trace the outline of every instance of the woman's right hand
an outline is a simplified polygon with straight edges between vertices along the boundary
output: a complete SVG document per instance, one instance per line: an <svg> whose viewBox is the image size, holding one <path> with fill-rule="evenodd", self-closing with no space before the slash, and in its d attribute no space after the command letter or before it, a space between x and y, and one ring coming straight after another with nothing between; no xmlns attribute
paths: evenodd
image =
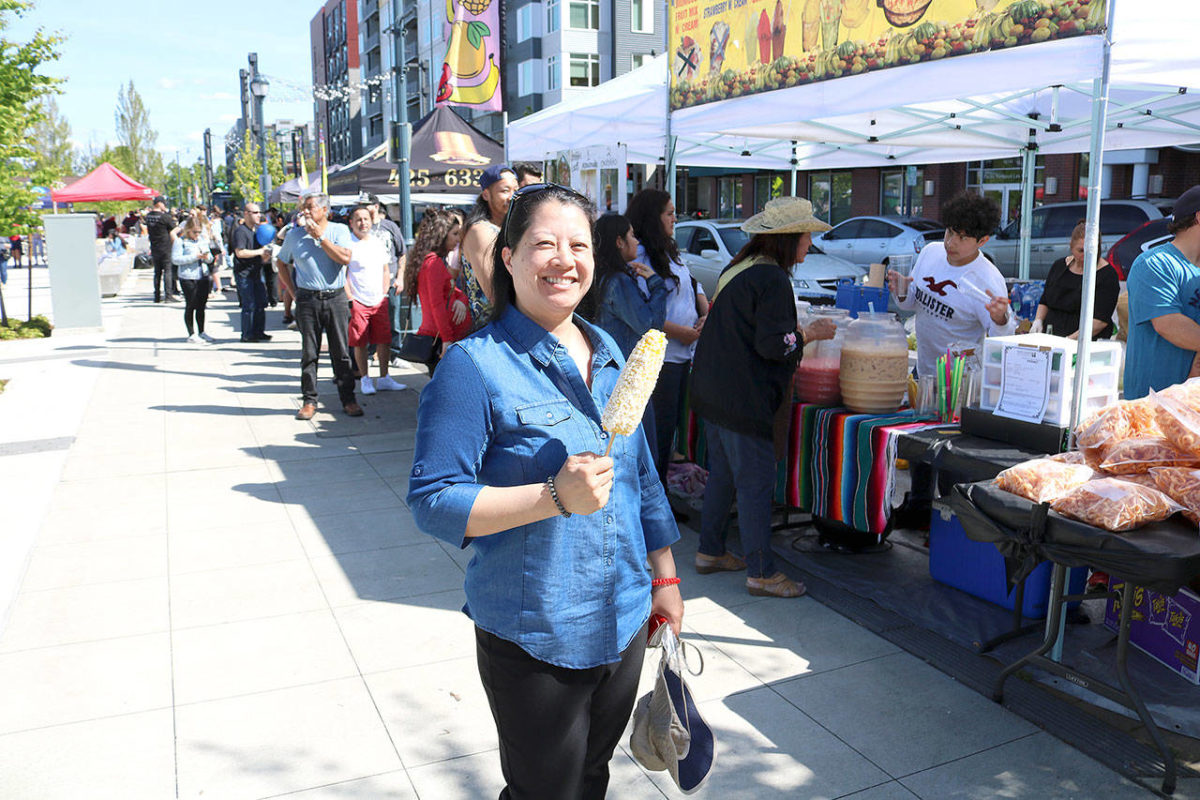
<svg viewBox="0 0 1200 800"><path fill-rule="evenodd" d="M837 328L836 324L832 319L824 318L820 318L803 327L803 330L805 342L809 342L832 339L837 334Z"/></svg>
<svg viewBox="0 0 1200 800"><path fill-rule="evenodd" d="M467 311L466 305L460 300L455 300L452 306L452 321L455 326L459 325L466 319Z"/></svg>
<svg viewBox="0 0 1200 800"><path fill-rule="evenodd" d="M579 454L569 456L563 466L555 477L554 484L559 499L565 509L572 514L588 515L605 506L608 501L613 481L613 459L589 452Z"/></svg>
<svg viewBox="0 0 1200 800"><path fill-rule="evenodd" d="M634 261L636 262L629 262L629 266L634 270L637 275L643 278L648 279L655 274L653 267L643 263Z"/></svg>

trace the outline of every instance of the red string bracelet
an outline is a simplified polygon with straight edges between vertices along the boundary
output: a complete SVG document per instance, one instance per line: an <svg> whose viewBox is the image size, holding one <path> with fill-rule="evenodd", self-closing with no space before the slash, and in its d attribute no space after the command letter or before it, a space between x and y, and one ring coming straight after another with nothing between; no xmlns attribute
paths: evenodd
<svg viewBox="0 0 1200 800"><path fill-rule="evenodd" d="M675 585L679 584L682 580L678 577L672 577L668 578L658 578L652 579L652 588L658 588L656 587Z"/></svg>

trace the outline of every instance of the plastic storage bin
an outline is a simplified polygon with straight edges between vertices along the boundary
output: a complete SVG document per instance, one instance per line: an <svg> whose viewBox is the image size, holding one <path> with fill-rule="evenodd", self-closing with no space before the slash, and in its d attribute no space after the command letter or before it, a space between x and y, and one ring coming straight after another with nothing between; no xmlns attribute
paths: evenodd
<svg viewBox="0 0 1200 800"><path fill-rule="evenodd" d="M1003 557L993 544L973 541L967 537L957 517L947 508L935 502L930 527L930 573L934 580L961 590L976 597L1011 610L1015 604L1016 586L1009 590ZM1044 561L1026 578L1022 610L1023 617L1033 619L1046 618L1052 565ZM1082 568L1070 570L1068 593L1073 594L1083 593L1085 587L1087 570Z"/></svg>
<svg viewBox="0 0 1200 800"><path fill-rule="evenodd" d="M1027 334L987 338L984 343L982 387L980 397L980 407L991 412L998 405L1001 388L1003 352L1006 347L1016 345L1047 348L1052 352L1050 396L1043 422L1055 425L1069 425L1076 371L1077 344L1075 340L1044 334ZM1120 342L1092 341L1089 356L1088 384L1084 393L1083 415L1085 416L1118 400L1122 362Z"/></svg>
<svg viewBox="0 0 1200 800"><path fill-rule="evenodd" d="M847 278L843 278L837 283L835 306L849 311L850 317L857 318L860 312L870 312L873 304L874 312L884 312L888 311L889 295L888 287L869 287L858 284Z"/></svg>

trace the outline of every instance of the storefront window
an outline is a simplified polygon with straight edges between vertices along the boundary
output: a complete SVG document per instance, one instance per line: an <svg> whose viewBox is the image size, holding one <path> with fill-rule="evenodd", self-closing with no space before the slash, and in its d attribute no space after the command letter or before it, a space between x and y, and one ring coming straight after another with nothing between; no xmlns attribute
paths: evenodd
<svg viewBox="0 0 1200 800"><path fill-rule="evenodd" d="M993 199L1000 207L1003 226L1015 219L1020 213L1022 189L1021 157L988 161L974 162L968 163L968 182L967 189ZM1035 197L1041 193L1036 190L1043 186L1044 160L1040 155L1035 164ZM1035 200L1035 205L1040 205L1039 201Z"/></svg>
<svg viewBox="0 0 1200 800"><path fill-rule="evenodd" d="M919 216L923 213L924 175L922 168L916 168L914 173L910 173L907 168L881 171L880 214L889 215Z"/></svg>
<svg viewBox="0 0 1200 800"><path fill-rule="evenodd" d="M718 207L716 217L724 219L739 219L743 217L744 210L743 203L743 184L741 176L722 177L718 181Z"/></svg>
<svg viewBox="0 0 1200 800"><path fill-rule="evenodd" d="M760 175L755 176L754 213L761 211L768 200L787 194L790 187L790 175L782 173Z"/></svg>
<svg viewBox="0 0 1200 800"><path fill-rule="evenodd" d="M851 174L848 170L840 172L828 172L810 173L809 182L809 198L813 204L815 216L831 224L835 225L851 217L851 191L852 185Z"/></svg>

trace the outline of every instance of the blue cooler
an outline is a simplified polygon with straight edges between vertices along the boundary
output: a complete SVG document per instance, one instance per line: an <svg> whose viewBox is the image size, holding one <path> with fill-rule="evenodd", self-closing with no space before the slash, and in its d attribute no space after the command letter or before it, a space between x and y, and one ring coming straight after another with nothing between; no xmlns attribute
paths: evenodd
<svg viewBox="0 0 1200 800"><path fill-rule="evenodd" d="M876 312L888 312L889 290L885 287L869 287L857 284L847 278L842 278L837 282L835 303L836 307L848 310L850 318L857 318L860 312L870 312L872 304Z"/></svg>
<svg viewBox="0 0 1200 800"><path fill-rule="evenodd" d="M931 518L929 545L931 577L935 580L1012 611L1015 603L1016 587L1010 588L1007 581L1003 557L993 544L973 541L968 538L956 515L948 508L935 501ZM1025 618L1042 619L1047 615L1052 564L1043 562L1026 578L1022 614ZM1085 588L1087 569L1069 570L1068 594L1082 594Z"/></svg>

